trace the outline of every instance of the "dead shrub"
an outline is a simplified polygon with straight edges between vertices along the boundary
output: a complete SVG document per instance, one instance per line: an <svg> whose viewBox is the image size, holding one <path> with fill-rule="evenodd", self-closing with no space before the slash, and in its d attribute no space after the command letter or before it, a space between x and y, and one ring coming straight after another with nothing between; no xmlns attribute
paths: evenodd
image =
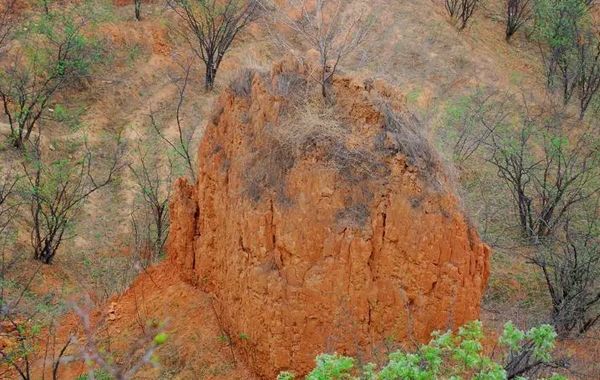
<svg viewBox="0 0 600 380"><path fill-rule="evenodd" d="M416 127L420 124L412 115L409 120L407 117L396 112L387 104L384 104L380 107L385 118L384 124L384 128L377 137L376 145L378 149L386 154L394 154L402 153L406 158L408 164L419 169L421 176L426 179L433 185L436 181L436 174L439 170L438 160L436 155L429 142Z"/></svg>
<svg viewBox="0 0 600 380"><path fill-rule="evenodd" d="M305 91L308 85L305 79L298 74L286 74L273 80L272 93L286 93L290 91L293 97L285 97L284 109L278 122L269 124L260 130L248 129L248 140L252 145L244 158L246 169L243 174L246 194L253 202L258 202L267 194L275 194L279 201L290 202L286 194L286 177L300 161L316 162L315 170L333 171L350 191L343 207L335 218L339 224L353 227L366 225L369 215L369 205L376 195L384 191L391 175L390 162L397 155L404 155L408 165L416 167L428 184L434 183L437 161L429 143L420 133L416 119L397 113L387 104L381 104L381 131L372 138L367 138L357 135L359 126L347 118L344 111L335 104L325 101L313 92Z"/></svg>
<svg viewBox="0 0 600 380"><path fill-rule="evenodd" d="M273 89L273 93L276 95L281 96L287 99L294 96L305 92L307 81L305 77L298 73L289 72L285 72L278 75L274 83Z"/></svg>
<svg viewBox="0 0 600 380"><path fill-rule="evenodd" d="M458 23L459 30L465 29L469 20L473 15L475 11L479 5L479 0L445 0L445 7L450 17Z"/></svg>
<svg viewBox="0 0 600 380"><path fill-rule="evenodd" d="M340 209L336 215L336 223L341 227L345 227L345 226L362 228L366 225L369 219L370 214L369 209L365 203L351 203L343 209Z"/></svg>
<svg viewBox="0 0 600 380"><path fill-rule="evenodd" d="M293 151L272 137L268 137L268 131L259 140L267 142L258 149L253 150L247 158L245 177L246 189L246 193L254 203L261 200L264 193L268 191L275 191L278 196L279 200L286 200L284 187L285 178L294 166L296 161L296 156Z"/></svg>
<svg viewBox="0 0 600 380"><path fill-rule="evenodd" d="M334 170L347 182L355 185L361 182L382 179L390 173L387 167L377 151L364 147L350 147L347 141L352 132L349 126L343 124L336 116L337 109L319 103L320 100L310 100L291 105L286 117L277 125L269 124L260 132L260 136L253 136L251 141L260 141L261 145L255 148L247 159L246 183L248 196L254 201L259 201L265 191L275 191L281 199L285 198L285 178L299 159L312 157L326 168Z"/></svg>
<svg viewBox="0 0 600 380"><path fill-rule="evenodd" d="M229 83L229 88L236 96L245 98L251 96L253 78L255 74L255 70L249 69L244 69Z"/></svg>

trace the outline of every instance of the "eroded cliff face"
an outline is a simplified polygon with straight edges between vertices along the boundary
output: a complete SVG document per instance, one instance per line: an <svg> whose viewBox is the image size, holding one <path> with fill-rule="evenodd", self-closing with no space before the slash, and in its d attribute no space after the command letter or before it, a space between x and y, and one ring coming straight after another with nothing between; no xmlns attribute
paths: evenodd
<svg viewBox="0 0 600 380"><path fill-rule="evenodd" d="M221 97L199 148L199 180L194 186L180 179L171 206L171 232L168 245L170 259L182 268L186 278L214 296L214 305L222 326L245 355L245 359L258 375L273 379L279 371L290 369L301 375L312 367L316 353L336 351L365 358L383 350L385 342L427 341L432 330L452 328L478 317L481 297L487 280L489 251L465 219L437 161L420 132L417 121L402 111L402 97L378 82L357 83L340 77L334 82L335 104L321 104L313 98L307 67L290 60L276 65L271 73L244 72Z"/></svg>

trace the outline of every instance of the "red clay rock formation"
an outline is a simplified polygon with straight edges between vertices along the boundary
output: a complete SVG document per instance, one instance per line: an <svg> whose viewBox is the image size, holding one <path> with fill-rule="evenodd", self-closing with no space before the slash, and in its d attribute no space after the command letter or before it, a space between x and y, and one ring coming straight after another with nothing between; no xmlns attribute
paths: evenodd
<svg viewBox="0 0 600 380"><path fill-rule="evenodd" d="M216 112L208 125L199 149L199 181L194 187L180 179L171 207L171 233L168 245L170 257L199 287L215 296L215 307L224 328L244 354L245 359L258 375L273 379L279 371L290 369L301 375L312 367L315 355L325 351L372 356L390 338L398 342L427 341L432 330L452 328L479 317L480 300L487 280L489 250L466 220L426 140L420 134L416 120L398 110L403 98L378 82L357 83L340 77L333 82L334 104L322 105L314 98L306 67L286 60L268 74L246 71L221 96Z"/></svg>

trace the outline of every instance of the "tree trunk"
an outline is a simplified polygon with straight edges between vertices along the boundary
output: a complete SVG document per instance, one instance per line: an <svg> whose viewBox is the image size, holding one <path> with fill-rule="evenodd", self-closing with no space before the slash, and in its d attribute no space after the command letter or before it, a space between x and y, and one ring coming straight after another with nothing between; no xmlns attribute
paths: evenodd
<svg viewBox="0 0 600 380"><path fill-rule="evenodd" d="M50 253L50 248L48 247L44 247L44 248L41 252L37 252L34 257L35 260L39 261L44 264L49 265L53 262L52 261L54 255Z"/></svg>
<svg viewBox="0 0 600 380"><path fill-rule="evenodd" d="M327 60L328 59L324 58L321 63L321 82L320 80L321 88L321 93L323 98L327 98L327 93L326 89L327 83L327 66L326 62Z"/></svg>
<svg viewBox="0 0 600 380"><path fill-rule="evenodd" d="M216 71L217 71L214 67L212 60L208 60L206 64L205 83L205 89L208 93L208 91L212 91L214 87L214 83L216 75Z"/></svg>
<svg viewBox="0 0 600 380"><path fill-rule="evenodd" d="M19 125L18 124L15 129L11 124L10 141L13 147L21 151L24 146L23 132L23 128Z"/></svg>
<svg viewBox="0 0 600 380"><path fill-rule="evenodd" d="M532 233L531 227L529 224L528 199L523 193L519 191L518 195L519 217L522 233L525 238L532 238Z"/></svg>
<svg viewBox="0 0 600 380"><path fill-rule="evenodd" d="M141 19L141 9L142 5L141 0L136 0L134 1L135 13L135 17L137 21L140 21Z"/></svg>
<svg viewBox="0 0 600 380"><path fill-rule="evenodd" d="M156 218L156 226L157 234L155 242L154 257L155 258L159 256L161 252L161 246L163 231L162 232L163 228L162 220L163 212L162 208L157 209Z"/></svg>
<svg viewBox="0 0 600 380"><path fill-rule="evenodd" d="M19 150L22 150L23 146L23 142L21 138L18 136L13 136L13 140L12 143L13 147Z"/></svg>

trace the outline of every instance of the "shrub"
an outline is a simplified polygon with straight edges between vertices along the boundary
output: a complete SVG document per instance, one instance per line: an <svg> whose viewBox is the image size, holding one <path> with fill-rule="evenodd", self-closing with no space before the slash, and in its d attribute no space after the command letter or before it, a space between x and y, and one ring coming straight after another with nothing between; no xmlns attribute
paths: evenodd
<svg viewBox="0 0 600 380"><path fill-rule="evenodd" d="M469 20L473 15L475 11L479 4L479 0L445 0L445 7L450 17L458 22L458 26L460 30L464 29L466 27Z"/></svg>
<svg viewBox="0 0 600 380"><path fill-rule="evenodd" d="M176 169L174 161L171 156L166 154L166 158L159 157L152 148L159 142L155 139L145 139L141 138L132 154L131 161L128 165L136 186L137 192L131 214L131 220L134 251L141 261L143 266L147 266L163 254L165 245L169 230L169 218L168 207L171 196Z"/></svg>
<svg viewBox="0 0 600 380"><path fill-rule="evenodd" d="M79 376L76 380L93 380L91 379L100 380L113 380L109 373L104 370L95 370L97 371L93 371L93 376L88 374L84 374Z"/></svg>
<svg viewBox="0 0 600 380"><path fill-rule="evenodd" d="M455 334L449 331L444 333L434 331L430 343L423 345L415 352L396 351L390 354L388 362L379 371L373 362L356 369L356 359L336 354L322 354L316 357L316 367L307 375L306 380L356 380L360 379L373 380L431 380L444 378L455 379L467 378L492 380L515 378L552 362L551 351L554 349L556 334L551 326L543 325L533 328L526 332L519 330L510 321L505 325L503 333L499 340L499 345L504 348L504 356L497 360L485 354L482 343L484 337L481 322L475 321L466 324ZM278 376L278 380L292 380L295 376L290 372L283 372ZM553 374L550 379L559 380L565 377ZM525 352L527 360L521 359ZM518 367L520 371L513 371ZM519 363L514 359L519 358Z"/></svg>

